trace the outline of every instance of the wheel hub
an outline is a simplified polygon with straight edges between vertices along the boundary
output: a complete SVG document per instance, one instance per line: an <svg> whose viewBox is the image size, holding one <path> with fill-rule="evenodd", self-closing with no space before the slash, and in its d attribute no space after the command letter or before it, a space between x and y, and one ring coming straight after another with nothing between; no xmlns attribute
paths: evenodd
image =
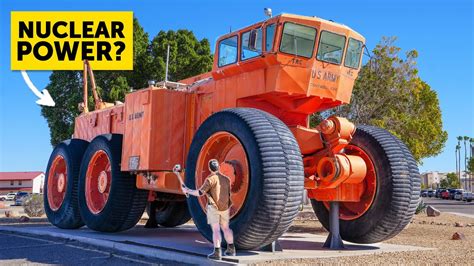
<svg viewBox="0 0 474 266"><path fill-rule="evenodd" d="M104 193L107 187L107 178L108 180L107 173L105 171L101 171L99 175L98 182L98 190L100 193Z"/></svg>
<svg viewBox="0 0 474 266"><path fill-rule="evenodd" d="M60 173L57 181L57 190L60 194L61 193L64 191L65 185L65 177L63 173Z"/></svg>

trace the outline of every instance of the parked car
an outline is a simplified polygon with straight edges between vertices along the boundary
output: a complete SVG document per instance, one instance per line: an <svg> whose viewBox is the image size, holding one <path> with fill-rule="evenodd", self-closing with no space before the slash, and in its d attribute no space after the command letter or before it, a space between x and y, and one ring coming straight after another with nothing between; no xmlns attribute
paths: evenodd
<svg viewBox="0 0 474 266"><path fill-rule="evenodd" d="M434 190L430 189L428 191L428 197L433 197L435 192Z"/></svg>
<svg viewBox="0 0 474 266"><path fill-rule="evenodd" d="M15 205L19 206L23 205L24 198L25 200L29 195L29 193L27 192L17 192L17 193L15 197Z"/></svg>
<svg viewBox="0 0 474 266"><path fill-rule="evenodd" d="M462 200L465 201L470 202L474 199L474 195L473 192L465 191L462 194Z"/></svg>
<svg viewBox="0 0 474 266"><path fill-rule="evenodd" d="M6 200L9 201L13 201L16 195L16 193L8 193L6 196Z"/></svg>
<svg viewBox="0 0 474 266"><path fill-rule="evenodd" d="M435 195L436 198L441 198L441 193L444 189L445 191L445 188L438 188L437 190L436 188Z"/></svg>
<svg viewBox="0 0 474 266"><path fill-rule="evenodd" d="M453 200L454 198L455 192L456 194L457 189L448 189L449 193L449 198L447 199Z"/></svg>
<svg viewBox="0 0 474 266"><path fill-rule="evenodd" d="M445 189L443 190L442 190L440 194L442 199L449 199L449 190Z"/></svg>
<svg viewBox="0 0 474 266"><path fill-rule="evenodd" d="M4 195L0 195L0 201L6 201L7 195L6 194Z"/></svg>
<svg viewBox="0 0 474 266"><path fill-rule="evenodd" d="M456 189L454 193L454 199L458 201L461 201L463 196L463 190L461 189Z"/></svg>
<svg viewBox="0 0 474 266"><path fill-rule="evenodd" d="M421 190L420 194L421 192L421 197L427 197L428 195L428 190L426 189L425 189Z"/></svg>

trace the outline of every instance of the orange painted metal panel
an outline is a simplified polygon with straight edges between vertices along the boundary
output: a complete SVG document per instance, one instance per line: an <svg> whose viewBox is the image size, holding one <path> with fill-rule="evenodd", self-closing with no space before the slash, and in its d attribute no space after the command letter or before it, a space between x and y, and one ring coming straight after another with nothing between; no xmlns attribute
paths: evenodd
<svg viewBox="0 0 474 266"><path fill-rule="evenodd" d="M87 113L81 115L75 119L75 128L73 137L76 138L85 140L90 141L99 135L112 133L119 134L124 134L124 123L125 119L124 114L124 106L125 105L121 104L116 106Z"/></svg>
<svg viewBox="0 0 474 266"><path fill-rule="evenodd" d="M142 174L137 175L136 184L137 188L154 191L164 192L169 193L180 194L184 195L180 188L180 183L176 176L173 172L163 171L158 172L153 172L150 174L154 177L148 178Z"/></svg>
<svg viewBox="0 0 474 266"><path fill-rule="evenodd" d="M161 88L149 88L126 95L126 103L125 114L127 118L125 125L125 130L122 157L122 164L121 169L124 171L148 171L171 170L175 164L184 164L184 159L186 119L186 100L188 99L185 92L165 89ZM130 164L133 159L138 161L137 165Z"/></svg>

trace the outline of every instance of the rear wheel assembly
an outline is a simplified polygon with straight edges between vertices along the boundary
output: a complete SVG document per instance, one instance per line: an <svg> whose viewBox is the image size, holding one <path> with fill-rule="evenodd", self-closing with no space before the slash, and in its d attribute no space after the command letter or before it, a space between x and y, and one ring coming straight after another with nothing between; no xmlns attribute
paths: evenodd
<svg viewBox="0 0 474 266"><path fill-rule="evenodd" d="M420 187L420 177L416 163L406 146L397 138L384 129L370 126L359 126L350 144L345 149L346 154L360 156L365 162L367 166L367 172L364 182L364 191L359 202L340 202L340 208L339 212L341 237L345 240L357 243L372 243L384 241L398 234L410 221L415 211L419 199ZM328 203L311 200L313 208L318 218L324 227L329 230L329 220Z"/></svg>
<svg viewBox="0 0 474 266"><path fill-rule="evenodd" d="M158 201L153 204L148 204L147 211L148 215L151 215L150 209L152 205L156 208L156 212L155 216L157 224L166 227L175 227L184 224L190 220L191 218L186 201Z"/></svg>
<svg viewBox="0 0 474 266"><path fill-rule="evenodd" d="M199 188L209 174L208 163L209 159L216 159L228 168L232 169L230 174L231 182L231 199L233 204L230 210L230 226L234 233L234 240L237 247L241 249L255 249L268 245L274 241L286 231L297 214L302 200L304 177L302 158L298 145L292 133L284 123L272 115L256 109L244 108L235 108L221 111L210 116L200 127L195 135L188 154L186 169L186 185L191 188ZM208 240L212 240L212 232L207 223L205 209L206 201L205 197L189 197L187 200L192 217L198 229Z"/></svg>
<svg viewBox="0 0 474 266"><path fill-rule="evenodd" d="M84 224L81 218L78 203L78 190L77 192L79 171L82 158L88 144L85 140L73 139L62 142L57 145L53 151L49 160L45 177L44 202L45 212L51 224L64 229L74 229L83 226Z"/></svg>
<svg viewBox="0 0 474 266"><path fill-rule="evenodd" d="M143 213L147 202L148 191L137 189L135 184L136 178L128 173L120 171L122 135L109 134L96 137L90 144L84 155L83 161L81 167L79 183L79 204L81 216L88 227L94 230L104 232L116 232L126 230L136 225Z"/></svg>

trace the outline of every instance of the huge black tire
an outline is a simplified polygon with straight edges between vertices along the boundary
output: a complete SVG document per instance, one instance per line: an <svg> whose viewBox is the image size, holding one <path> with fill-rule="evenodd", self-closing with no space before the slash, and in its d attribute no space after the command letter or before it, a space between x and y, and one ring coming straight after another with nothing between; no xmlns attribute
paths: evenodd
<svg viewBox="0 0 474 266"><path fill-rule="evenodd" d="M136 188L136 177L126 172L120 171L122 139L122 135L114 134L109 134L96 137L90 144L84 155L83 162L81 166L79 182L79 205L81 215L86 225L91 229L102 232L117 232L126 230L136 225L143 213L147 202L148 191ZM87 170L92 157L97 151L101 151L105 152L110 162L111 169L110 173L111 177L111 182L108 199L100 212L95 213L88 207L86 197L86 182Z"/></svg>
<svg viewBox="0 0 474 266"><path fill-rule="evenodd" d="M77 139L70 139L72 140L67 140L57 145L50 156L45 177L44 190L44 204L45 212L51 224L64 229L75 229L83 226L84 224L81 218L78 203L78 187L79 171L83 155L89 142ZM62 156L64 159L67 173L64 200L58 209L53 209L48 200L48 184L52 163L58 156Z"/></svg>
<svg viewBox="0 0 474 266"><path fill-rule="evenodd" d="M215 133L224 131L232 134L240 141L245 150L249 167L250 178L248 191L245 201L240 210L230 221L230 226L234 234L234 242L239 249L257 249L273 242L287 230L298 212L299 205L301 204L304 186L304 173L301 153L298 145L292 133L284 123L275 117L267 113L256 109L246 108L235 108L221 111L212 115L200 126L193 139L188 155L186 167L186 185L191 188L195 188L195 172L197 160L203 144ZM188 197L189 208L195 224L204 237L212 242L212 232L206 220L206 215L196 197Z"/></svg>
<svg viewBox="0 0 474 266"><path fill-rule="evenodd" d="M175 227L184 224L190 220L191 216L189 212L187 202L185 201L159 201L155 203L156 211L156 216L155 214L157 224L158 224L164 227ZM147 208L147 212L150 217L150 209L151 204L148 204Z"/></svg>
<svg viewBox="0 0 474 266"><path fill-rule="evenodd" d="M361 216L353 220L340 220L340 234L343 239L355 243L374 243L383 241L395 236L409 223L414 214L419 200L420 190L420 178L416 162L406 146L397 138L384 129L370 126L358 126L351 144L360 148L368 154L375 167L377 187L374 199L369 209ZM329 230L329 221L328 210L322 202L312 200L312 206L319 220L325 228Z"/></svg>

